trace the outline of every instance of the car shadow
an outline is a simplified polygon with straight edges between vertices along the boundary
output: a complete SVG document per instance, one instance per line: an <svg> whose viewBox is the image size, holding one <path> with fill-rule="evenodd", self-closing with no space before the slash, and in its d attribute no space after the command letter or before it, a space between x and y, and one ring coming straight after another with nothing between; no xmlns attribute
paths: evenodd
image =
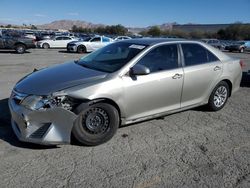
<svg viewBox="0 0 250 188"><path fill-rule="evenodd" d="M45 146L36 144L20 142L15 135L11 127L11 117L8 105L8 98L0 100L0 140L2 140L8 143L13 146L23 148L38 150L47 149L52 149L59 148L56 146Z"/></svg>
<svg viewBox="0 0 250 188"><path fill-rule="evenodd" d="M0 54L16 54L21 55L19 54L14 50L0 50ZM26 51L23 53L26 54L27 52L27 54L32 52Z"/></svg>
<svg viewBox="0 0 250 188"><path fill-rule="evenodd" d="M74 54L79 54L76 52L70 52L66 50L60 50L57 52L61 53ZM90 52L85 52L87 53L80 53L83 54L88 54Z"/></svg>
<svg viewBox="0 0 250 188"><path fill-rule="evenodd" d="M66 50L60 50L57 52L61 53L65 53L72 54L74 52L70 52Z"/></svg>

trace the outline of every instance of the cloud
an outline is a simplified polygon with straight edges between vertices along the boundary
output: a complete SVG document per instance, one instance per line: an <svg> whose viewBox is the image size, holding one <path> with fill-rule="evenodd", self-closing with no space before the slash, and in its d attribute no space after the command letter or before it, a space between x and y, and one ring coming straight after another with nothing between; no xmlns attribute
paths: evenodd
<svg viewBox="0 0 250 188"><path fill-rule="evenodd" d="M46 15L37 13L38 14L33 15L36 17L48 17Z"/></svg>
<svg viewBox="0 0 250 188"><path fill-rule="evenodd" d="M80 14L77 12L69 12L71 13L67 13L67 15L74 16L78 16Z"/></svg>

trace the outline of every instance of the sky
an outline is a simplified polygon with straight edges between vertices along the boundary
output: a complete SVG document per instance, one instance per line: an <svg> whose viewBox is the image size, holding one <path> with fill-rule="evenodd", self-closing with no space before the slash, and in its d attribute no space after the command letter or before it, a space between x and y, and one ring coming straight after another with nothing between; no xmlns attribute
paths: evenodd
<svg viewBox="0 0 250 188"><path fill-rule="evenodd" d="M237 22L250 23L250 0L104 0L24 0L0 0L0 23L19 24L33 24L37 25L51 22L57 20L67 19L72 20L81 20L99 24L97 23L112 25L117 24L121 24L128 27L143 27L165 23L169 23L176 22L180 24L192 23L199 24L210 24L233 23Z"/></svg>

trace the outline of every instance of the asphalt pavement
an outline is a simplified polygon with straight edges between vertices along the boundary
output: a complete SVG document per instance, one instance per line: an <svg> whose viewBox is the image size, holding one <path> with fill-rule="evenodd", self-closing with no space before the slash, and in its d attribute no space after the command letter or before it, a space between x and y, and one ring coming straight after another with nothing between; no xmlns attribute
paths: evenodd
<svg viewBox="0 0 250 188"><path fill-rule="evenodd" d="M6 51L0 51L0 187L76 187L93 188L104 187L124 188L131 187L137 188L156 187L250 187L250 84L246 82L242 83L240 90L233 95L223 109L217 112L210 112L203 108L198 108L152 120L120 128L115 136L107 143L94 147L85 147L74 144L70 145L60 145L56 147L51 147L19 142L15 136L10 126L10 118L7 103L11 90L19 79L37 68L38 69L78 58L83 54L67 53L63 50L53 50L33 49L22 55ZM245 64L250 65L250 54L230 53L230 56L244 58Z"/></svg>

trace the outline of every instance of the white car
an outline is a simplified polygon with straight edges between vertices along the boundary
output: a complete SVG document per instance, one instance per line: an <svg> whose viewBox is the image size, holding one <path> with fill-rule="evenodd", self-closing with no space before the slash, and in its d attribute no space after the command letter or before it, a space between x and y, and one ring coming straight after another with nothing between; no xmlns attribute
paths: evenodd
<svg viewBox="0 0 250 188"><path fill-rule="evenodd" d="M58 36L51 39L42 40L38 42L37 41L37 45L38 47L47 49L50 48L66 48L68 43L73 41L77 41L78 39L74 37L64 36Z"/></svg>
<svg viewBox="0 0 250 188"><path fill-rule="evenodd" d="M81 40L73 42L68 43L67 47L67 51L71 52L75 52L82 53L91 52L103 47L113 42L113 39L103 36L97 36L83 40Z"/></svg>
<svg viewBox="0 0 250 188"><path fill-rule="evenodd" d="M133 39L131 37L127 36L118 36L113 40L118 41L130 39Z"/></svg>

